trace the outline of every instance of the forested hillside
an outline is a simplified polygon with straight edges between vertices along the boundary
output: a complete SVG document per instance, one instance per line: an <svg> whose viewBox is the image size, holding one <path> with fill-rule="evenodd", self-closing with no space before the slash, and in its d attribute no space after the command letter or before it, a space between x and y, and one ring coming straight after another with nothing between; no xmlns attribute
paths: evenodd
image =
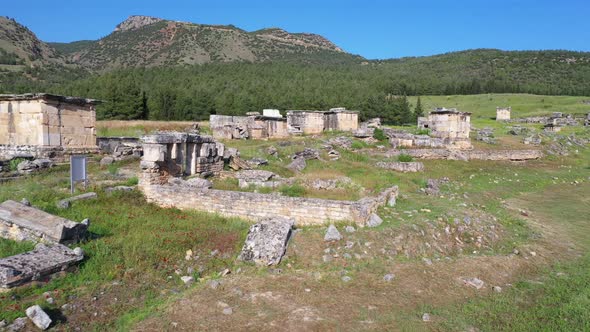
<svg viewBox="0 0 590 332"><path fill-rule="evenodd" d="M49 92L101 99L105 101L98 109L98 117L104 119L142 119L199 120L208 118L209 114L242 114L267 108L292 109L323 109L339 106L361 110L364 117L380 115L395 123L409 121L407 100L402 96L496 93L525 93L545 95L590 96L590 53L566 51L504 51L492 49L469 50L432 56L370 61L348 53L320 35L291 33L277 28L248 32L233 26L202 25L141 16L134 16L118 25L112 33L97 41L46 44L38 40L33 33L13 20L4 17L0 22L0 93Z"/></svg>

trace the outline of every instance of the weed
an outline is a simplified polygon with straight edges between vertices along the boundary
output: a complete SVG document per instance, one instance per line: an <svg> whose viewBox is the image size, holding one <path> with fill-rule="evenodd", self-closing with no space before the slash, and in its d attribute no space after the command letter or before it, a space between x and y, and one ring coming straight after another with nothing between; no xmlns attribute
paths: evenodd
<svg viewBox="0 0 590 332"><path fill-rule="evenodd" d="M398 161L401 162L410 162L414 161L413 157L407 154L400 154L398 157Z"/></svg>

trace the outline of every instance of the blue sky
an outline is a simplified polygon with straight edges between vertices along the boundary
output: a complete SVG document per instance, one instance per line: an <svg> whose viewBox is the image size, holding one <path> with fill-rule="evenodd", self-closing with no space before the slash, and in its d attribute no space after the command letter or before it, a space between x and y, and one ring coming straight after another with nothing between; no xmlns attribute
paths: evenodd
<svg viewBox="0 0 590 332"><path fill-rule="evenodd" d="M147 0L140 1L110 0L89 1L79 0L0 0L0 15L12 17L32 30L41 40L66 42L84 39L96 39L108 35L117 24L131 15L148 15L174 20L208 24L232 24L249 31L267 27L280 27L291 32L311 32L321 34L349 52L361 55L371 59L429 55L474 48L497 48L506 50L559 49L590 51L590 0L511 0L473 0L469 1L431 0L401 1L368 0L312 1L308 0L294 1L230 0L212 1L169 0L165 1Z"/></svg>

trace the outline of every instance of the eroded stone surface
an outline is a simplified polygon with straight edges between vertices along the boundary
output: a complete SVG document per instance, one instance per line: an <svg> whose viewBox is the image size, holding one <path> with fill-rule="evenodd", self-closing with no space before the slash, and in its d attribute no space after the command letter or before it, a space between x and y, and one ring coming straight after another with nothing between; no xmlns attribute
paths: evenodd
<svg viewBox="0 0 590 332"><path fill-rule="evenodd" d="M381 168L388 169L401 172L419 172L424 170L424 164L420 162L377 162L376 166Z"/></svg>
<svg viewBox="0 0 590 332"><path fill-rule="evenodd" d="M35 280L39 280L49 276L57 272L63 271L85 258L81 255L77 255L74 251L63 245L59 244L54 244L48 245L42 244L38 244L34 250L22 254L0 259L0 287L5 288L10 288L22 285Z"/></svg>
<svg viewBox="0 0 590 332"><path fill-rule="evenodd" d="M294 220L289 218L279 218L281 217L264 220L251 226L246 240L239 258L245 261L252 261L259 265L277 265L281 260L285 252L292 228L294 224Z"/></svg>

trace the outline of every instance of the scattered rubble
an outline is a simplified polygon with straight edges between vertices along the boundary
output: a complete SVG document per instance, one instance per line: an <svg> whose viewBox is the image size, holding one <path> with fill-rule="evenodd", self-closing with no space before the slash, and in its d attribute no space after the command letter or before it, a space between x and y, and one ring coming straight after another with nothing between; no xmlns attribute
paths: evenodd
<svg viewBox="0 0 590 332"><path fill-rule="evenodd" d="M461 279L464 283L464 284L475 288L479 290L480 289L484 286L484 282L481 280L477 278L473 277L469 278L461 278Z"/></svg>
<svg viewBox="0 0 590 332"><path fill-rule="evenodd" d="M23 174L29 174L36 171L44 169L53 167L54 164L52 160L46 159L36 159L32 161L28 160L26 160L21 162L17 165L17 169L18 173Z"/></svg>
<svg viewBox="0 0 590 332"><path fill-rule="evenodd" d="M477 130L477 133L476 140L481 141L485 143L491 144L495 144L496 142L494 135L493 129L488 127L486 127L480 130Z"/></svg>
<svg viewBox="0 0 590 332"><path fill-rule="evenodd" d="M371 227L376 227L382 224L383 222L382 218L381 218L376 214L374 213L370 215L369 219L366 224L366 226Z"/></svg>
<svg viewBox="0 0 590 332"><path fill-rule="evenodd" d="M238 180L238 184L240 188L247 188L250 186L265 187L269 187L273 188L278 186L282 184L283 182L281 178L273 172L262 170L243 170L236 173L236 177Z"/></svg>
<svg viewBox="0 0 590 332"><path fill-rule="evenodd" d="M285 252L291 234L291 230L294 225L294 219L277 217L275 218L267 219L251 226L247 237L239 257L241 260L254 262L258 265L262 265L266 266L279 264Z"/></svg>
<svg viewBox="0 0 590 332"><path fill-rule="evenodd" d="M301 172L305 169L307 165L305 159L306 158L295 158L287 167L287 168L295 172Z"/></svg>

